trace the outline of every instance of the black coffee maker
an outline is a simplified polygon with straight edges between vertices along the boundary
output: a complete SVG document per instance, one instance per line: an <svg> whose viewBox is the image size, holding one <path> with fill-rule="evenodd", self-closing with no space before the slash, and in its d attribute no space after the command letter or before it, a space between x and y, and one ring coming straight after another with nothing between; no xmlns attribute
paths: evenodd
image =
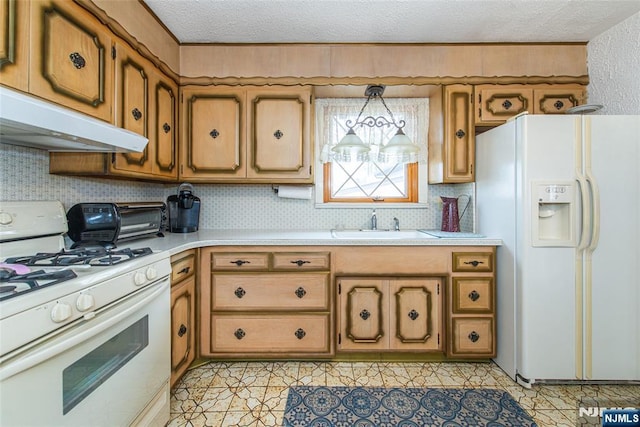
<svg viewBox="0 0 640 427"><path fill-rule="evenodd" d="M193 195L193 186L188 183L183 183L178 188L177 194L169 196L167 200L168 216L168 231L174 233L186 233L198 231L200 207L201 203L199 198Z"/></svg>

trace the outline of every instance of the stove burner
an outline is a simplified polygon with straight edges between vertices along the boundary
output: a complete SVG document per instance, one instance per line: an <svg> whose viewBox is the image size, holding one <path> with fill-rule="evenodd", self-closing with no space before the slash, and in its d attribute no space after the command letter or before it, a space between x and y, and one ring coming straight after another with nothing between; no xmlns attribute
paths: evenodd
<svg viewBox="0 0 640 427"><path fill-rule="evenodd" d="M127 248L123 249L112 250L101 247L74 249L68 251L64 250L57 253L38 253L34 255L9 258L5 260L6 263L23 264L29 266L70 266L79 265L106 266L115 265L132 259L151 254L152 250L149 248L131 249Z"/></svg>
<svg viewBox="0 0 640 427"><path fill-rule="evenodd" d="M12 285L0 285L1 291L0 301L6 299L29 292L60 283L77 277L76 273L71 270L61 270L50 272L42 270L38 270L32 272L20 275L14 275L10 277L0 279L1 283L9 283Z"/></svg>

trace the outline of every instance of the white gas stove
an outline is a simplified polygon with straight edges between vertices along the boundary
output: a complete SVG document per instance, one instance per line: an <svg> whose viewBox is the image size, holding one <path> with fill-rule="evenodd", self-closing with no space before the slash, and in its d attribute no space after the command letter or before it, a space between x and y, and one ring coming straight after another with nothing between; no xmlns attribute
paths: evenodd
<svg viewBox="0 0 640 427"><path fill-rule="evenodd" d="M65 249L64 234L67 230L66 213L58 201L0 202L0 393L3 397L0 409L0 425L18 422L23 425L58 422L67 425L84 425L89 416L93 423L96 413L105 412L104 425L125 425L142 419L146 422L157 417L159 425L165 423L169 413L164 406L155 403L150 406L162 408L160 414L143 410L152 402L168 400L169 356L169 279L171 267L168 255L153 252L148 248L107 248L97 247ZM15 393L27 402L40 393L38 401L51 401L48 409L32 415L34 420L24 419L28 409L21 406L19 398L4 398ZM60 375L62 380L52 381L60 387L28 388L28 382L43 383L33 375L46 368L45 375ZM120 400L111 395L117 389L131 388L132 392L125 392ZM111 408L99 407L105 399L114 402ZM123 348L113 348L118 341L123 341ZM132 369L137 370L138 377L130 378ZM121 417L118 421L112 418L114 411ZM104 365L96 364L96 360L104 360Z"/></svg>

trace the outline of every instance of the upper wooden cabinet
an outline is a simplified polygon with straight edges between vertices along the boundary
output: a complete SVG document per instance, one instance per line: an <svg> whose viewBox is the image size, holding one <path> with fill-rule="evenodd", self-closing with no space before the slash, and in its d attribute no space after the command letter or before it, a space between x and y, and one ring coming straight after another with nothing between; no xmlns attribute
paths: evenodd
<svg viewBox="0 0 640 427"><path fill-rule="evenodd" d="M112 39L111 33L90 14L69 1L49 0L35 0L31 3L30 37L29 92L46 99L109 122L113 120L113 60L111 55Z"/></svg>
<svg viewBox="0 0 640 427"><path fill-rule="evenodd" d="M511 117L524 112L535 114L564 114L567 109L584 103L586 98L584 86L574 85L479 85L474 88L476 101L475 116L475 125L494 125L502 123Z"/></svg>
<svg viewBox="0 0 640 427"><path fill-rule="evenodd" d="M429 164L429 183L461 183L474 181L475 145L475 133L473 119L473 85L445 85L430 98Z"/></svg>
<svg viewBox="0 0 640 427"><path fill-rule="evenodd" d="M181 129L182 133L180 179L209 182L233 182L312 183L312 164L311 119L312 87L186 87L182 88L181 100L182 104Z"/></svg>
<svg viewBox="0 0 640 427"><path fill-rule="evenodd" d="M63 174L113 176L152 180L177 180L177 96L178 92L177 85L132 49L123 43L117 42L115 46L115 125L143 135L149 139L147 147L140 153L50 153L50 172Z"/></svg>
<svg viewBox="0 0 640 427"><path fill-rule="evenodd" d="M28 91L28 76L29 54L28 42L29 36L29 5L27 2L15 0L0 0L0 83L24 91Z"/></svg>

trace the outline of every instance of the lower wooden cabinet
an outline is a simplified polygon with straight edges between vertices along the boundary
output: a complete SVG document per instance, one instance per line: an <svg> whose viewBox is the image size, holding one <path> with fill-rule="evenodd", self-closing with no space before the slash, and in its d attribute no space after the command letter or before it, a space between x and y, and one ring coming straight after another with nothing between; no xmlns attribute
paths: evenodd
<svg viewBox="0 0 640 427"><path fill-rule="evenodd" d="M443 350L442 321L442 287L443 279L439 277L411 278L368 278L337 278L338 294L338 322L339 328L337 350L342 351L428 351L439 352Z"/></svg>
<svg viewBox="0 0 640 427"><path fill-rule="evenodd" d="M175 384L195 359L196 353L195 339L196 335L196 319L195 315L196 301L196 278L195 271L197 250L191 250L175 255L171 259L172 263L171 290L171 387Z"/></svg>
<svg viewBox="0 0 640 427"><path fill-rule="evenodd" d="M333 322L331 312L330 253L326 251L292 251L292 247L274 248L252 248L248 251L236 251L223 248L209 248L202 251L201 270L207 272L202 278L200 352L203 357L220 358L285 358L289 359L326 358L333 356L332 326Z"/></svg>

